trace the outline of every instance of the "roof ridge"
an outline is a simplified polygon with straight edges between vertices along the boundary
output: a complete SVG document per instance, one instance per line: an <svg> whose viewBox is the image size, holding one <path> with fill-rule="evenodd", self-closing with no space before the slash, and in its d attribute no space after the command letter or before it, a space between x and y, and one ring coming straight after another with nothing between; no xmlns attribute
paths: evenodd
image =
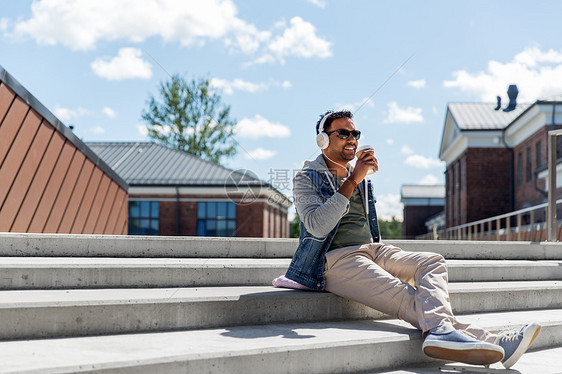
<svg viewBox="0 0 562 374"><path fill-rule="evenodd" d="M455 102L447 102L447 105L454 104L465 104L484 105L497 105L497 102L457 102L453 101ZM536 101L534 102L519 102L518 101L517 106L522 105L533 105Z"/></svg>

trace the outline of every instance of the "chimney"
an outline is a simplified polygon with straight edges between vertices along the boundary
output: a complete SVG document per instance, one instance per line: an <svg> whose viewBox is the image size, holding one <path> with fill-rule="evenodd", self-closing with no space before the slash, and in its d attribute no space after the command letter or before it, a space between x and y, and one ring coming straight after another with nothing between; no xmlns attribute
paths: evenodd
<svg viewBox="0 0 562 374"><path fill-rule="evenodd" d="M507 107L502 111L506 112L513 111L516 107L517 104L516 99L518 95L518 89L516 85L509 85L507 92L509 98L509 102Z"/></svg>
<svg viewBox="0 0 562 374"><path fill-rule="evenodd" d="M499 96L497 96L497 105L494 109L495 111L499 111L497 110L501 109L501 97Z"/></svg>

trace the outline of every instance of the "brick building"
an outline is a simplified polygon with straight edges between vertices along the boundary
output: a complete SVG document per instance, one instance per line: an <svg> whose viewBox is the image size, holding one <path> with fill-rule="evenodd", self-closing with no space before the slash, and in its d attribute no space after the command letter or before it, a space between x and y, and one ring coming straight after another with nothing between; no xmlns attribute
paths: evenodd
<svg viewBox="0 0 562 374"><path fill-rule="evenodd" d="M66 233L87 234L125 234L127 230L128 185L28 91L0 66L0 232Z"/></svg>
<svg viewBox="0 0 562 374"><path fill-rule="evenodd" d="M431 219L435 219L437 215L443 212L445 200L445 189L443 185L403 185L401 189L401 201L404 207L403 212L402 239L412 239L419 235L429 232L425 222ZM436 220L432 225L436 225L439 230L443 226Z"/></svg>
<svg viewBox="0 0 562 374"><path fill-rule="evenodd" d="M149 235L180 235L262 237L289 237L289 227L287 210L291 203L283 194L248 171L233 171L216 164L201 159L190 154L169 148L159 144L146 142L117 142L101 143L94 142L86 144L129 184L129 233Z"/></svg>
<svg viewBox="0 0 562 374"><path fill-rule="evenodd" d="M441 160L446 162L446 199L445 204L446 228L486 218L546 202L547 132L562 127L562 97L553 97L528 104L516 104L514 97L509 110L502 110L497 104L481 103L450 103L447 109L439 156Z"/></svg>

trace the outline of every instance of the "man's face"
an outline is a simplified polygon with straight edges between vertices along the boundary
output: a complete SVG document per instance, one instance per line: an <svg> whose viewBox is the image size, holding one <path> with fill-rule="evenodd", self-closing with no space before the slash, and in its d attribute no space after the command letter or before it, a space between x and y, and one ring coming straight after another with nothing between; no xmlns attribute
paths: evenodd
<svg viewBox="0 0 562 374"><path fill-rule="evenodd" d="M338 133L334 132L329 135L330 141L328 148L326 148L324 152L328 157L337 162L344 162L346 163L350 161L354 158L358 143L357 139L351 135L346 139L342 139L338 137ZM354 123L350 118L339 118L334 120L333 120L329 127L323 131L329 133L341 129L352 130L356 130Z"/></svg>

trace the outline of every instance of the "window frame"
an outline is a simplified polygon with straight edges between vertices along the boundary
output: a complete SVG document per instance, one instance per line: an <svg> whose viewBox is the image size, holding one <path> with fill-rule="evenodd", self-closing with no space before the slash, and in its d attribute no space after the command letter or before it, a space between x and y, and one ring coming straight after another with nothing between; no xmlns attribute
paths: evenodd
<svg viewBox="0 0 562 374"><path fill-rule="evenodd" d="M159 211L160 205L158 200L129 200L128 213L128 235L144 235L155 236L159 235L159 215L160 217ZM138 226L133 224L138 221Z"/></svg>
<svg viewBox="0 0 562 374"><path fill-rule="evenodd" d="M199 201L197 204L197 221L196 225L197 231L197 236L236 237L236 203L229 201Z"/></svg>

